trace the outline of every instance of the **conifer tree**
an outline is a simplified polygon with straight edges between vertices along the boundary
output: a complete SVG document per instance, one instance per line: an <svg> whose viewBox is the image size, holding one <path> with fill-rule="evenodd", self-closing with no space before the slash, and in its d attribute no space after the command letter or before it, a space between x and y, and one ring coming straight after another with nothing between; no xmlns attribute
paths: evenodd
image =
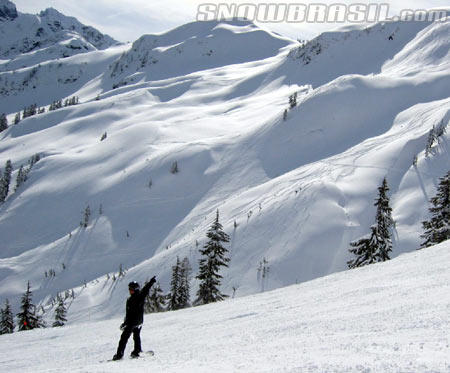
<svg viewBox="0 0 450 373"><path fill-rule="evenodd" d="M289 105L291 109L295 107L297 104L297 92L296 92L290 96L289 97Z"/></svg>
<svg viewBox="0 0 450 373"><path fill-rule="evenodd" d="M0 133L8 128L8 122L5 114L3 113L4 114L0 115Z"/></svg>
<svg viewBox="0 0 450 373"><path fill-rule="evenodd" d="M55 310L55 320L52 326L55 327L59 327L64 326L67 321L66 317L67 313L65 302L62 296L58 295L57 299L58 303L58 304Z"/></svg>
<svg viewBox="0 0 450 373"><path fill-rule="evenodd" d="M389 254L392 250L391 229L394 225L394 221L392 217L392 209L389 204L389 197L386 195L389 189L386 178L384 178L382 184L378 189L378 198L374 205L377 207L376 216L377 233L378 247L377 253L378 261L385 261L390 259Z"/></svg>
<svg viewBox="0 0 450 373"><path fill-rule="evenodd" d="M446 128L448 124L448 122L441 121L437 126L435 130L435 135L437 140L439 141L440 137L441 137L446 134L447 129Z"/></svg>
<svg viewBox="0 0 450 373"><path fill-rule="evenodd" d="M430 130L428 135L427 142L425 150L425 157L429 157L428 156L431 152L431 150L433 146L436 139L436 132L434 124L433 126Z"/></svg>
<svg viewBox="0 0 450 373"><path fill-rule="evenodd" d="M24 169L23 165L21 165L18 172L16 180L15 192L27 179L27 176L28 172Z"/></svg>
<svg viewBox="0 0 450 373"><path fill-rule="evenodd" d="M176 310L180 308L178 303L179 299L179 290L181 281L180 276L180 269L181 265L178 255L177 257L176 264L172 268L172 273L170 293L168 296L168 309L171 310Z"/></svg>
<svg viewBox="0 0 450 373"><path fill-rule="evenodd" d="M21 302L21 310L23 311L17 314L19 331L27 330L31 330L31 329L43 327L44 325L41 318L37 315L36 310L36 306L32 302L32 293L30 289L30 284L28 280L27 287L27 291L23 294Z"/></svg>
<svg viewBox="0 0 450 373"><path fill-rule="evenodd" d="M21 115L19 111L18 114L17 112L14 119L14 123L16 126L19 122L20 124L21 119Z"/></svg>
<svg viewBox="0 0 450 373"><path fill-rule="evenodd" d="M10 180L11 182L12 165L10 160L7 160L5 167L5 170L1 179L0 180L0 202L4 202L9 192Z"/></svg>
<svg viewBox="0 0 450 373"><path fill-rule="evenodd" d="M174 161L171 166L170 172L173 174L175 174L179 172L178 164L177 161Z"/></svg>
<svg viewBox="0 0 450 373"><path fill-rule="evenodd" d="M376 216L376 224L371 227L371 232L370 234L350 243L351 249L348 251L357 257L347 262L349 268L359 267L377 262L385 261L390 259L389 254L392 250L391 229L394 224L394 221L392 217L392 209L389 204L389 200L387 193L389 190L386 178L384 178L382 184L378 189L378 197L374 205L377 207Z"/></svg>
<svg viewBox="0 0 450 373"><path fill-rule="evenodd" d="M8 299L6 299L5 304L5 308L1 310L0 330L0 334L6 334L13 333L14 331L14 323L13 314Z"/></svg>
<svg viewBox="0 0 450 373"><path fill-rule="evenodd" d="M444 241L450 238L450 171L448 171L446 175L440 179L436 195L429 200L432 205L429 209L432 217L428 220L421 223L425 232L421 237L426 240L421 244L421 248L431 246Z"/></svg>
<svg viewBox="0 0 450 373"><path fill-rule="evenodd" d="M179 285L178 294L178 301L177 301L179 308L185 308L190 307L190 282L192 269L189 260L186 256L181 263L180 268L179 281L180 281Z"/></svg>
<svg viewBox="0 0 450 373"><path fill-rule="evenodd" d="M159 282L158 282L151 288L150 293L147 297L145 305L145 312L148 313L161 312L165 311L166 300L166 296L164 295Z"/></svg>
<svg viewBox="0 0 450 373"><path fill-rule="evenodd" d="M377 262L377 248L378 244L377 239L378 234L377 233L375 224L371 228L371 234L370 234L350 243L353 248L348 250L357 257L347 262L348 268L354 268L359 267Z"/></svg>
<svg viewBox="0 0 450 373"><path fill-rule="evenodd" d="M89 205L85 208L85 209L83 217L83 222L82 220L81 224L84 228L88 228L87 227L89 223L91 213Z"/></svg>
<svg viewBox="0 0 450 373"><path fill-rule="evenodd" d="M199 261L199 272L196 277L200 282L199 288L197 292L197 298L194 303L195 305L206 304L222 300L227 296L223 294L219 291L220 282L222 277L219 273L220 267L228 267L227 263L231 260L226 257L227 249L221 244L229 242L229 237L223 230L223 228L219 221L219 212L217 209L216 218L207 233L209 240L200 252L204 256Z"/></svg>

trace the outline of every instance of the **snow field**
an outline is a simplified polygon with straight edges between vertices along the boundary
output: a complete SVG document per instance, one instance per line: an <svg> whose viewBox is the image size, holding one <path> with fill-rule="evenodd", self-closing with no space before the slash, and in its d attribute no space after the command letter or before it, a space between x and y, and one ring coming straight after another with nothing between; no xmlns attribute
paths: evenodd
<svg viewBox="0 0 450 373"><path fill-rule="evenodd" d="M142 336L144 350L153 349L157 355L130 361L127 356L120 362L99 362L108 359L114 354L120 334L118 327L122 319L94 322L85 321L60 328L36 330L0 336L1 343L9 348L0 350L0 363L3 371L14 372L209 372L396 372L444 372L450 370L448 330L450 326L450 273L446 265L450 259L450 244L446 242L430 248L402 255L388 262L333 274L319 279L273 291L199 307L172 312L146 315ZM123 292L123 307L127 295ZM89 290L92 296L98 289ZM130 341L126 353L131 352Z"/></svg>

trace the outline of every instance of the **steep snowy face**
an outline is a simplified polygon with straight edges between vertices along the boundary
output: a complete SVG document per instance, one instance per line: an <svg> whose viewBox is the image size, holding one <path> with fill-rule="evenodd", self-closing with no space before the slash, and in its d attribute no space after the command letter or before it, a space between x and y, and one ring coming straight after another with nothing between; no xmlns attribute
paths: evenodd
<svg viewBox="0 0 450 373"><path fill-rule="evenodd" d="M166 33L158 35L144 35L133 44L131 49L118 60L111 68L109 74L114 81L115 87L125 85L142 80L156 80L185 75L198 71L234 64L260 60L277 55L280 49L289 45L292 41L262 30L248 21L235 20L221 23L217 21L189 23Z"/></svg>
<svg viewBox="0 0 450 373"><path fill-rule="evenodd" d="M402 76L406 77L421 74L430 74L442 72L447 74L450 70L450 46L448 42L448 35L450 35L450 16L444 21L436 22L423 30L392 59L386 62L383 66L383 73L398 76Z"/></svg>
<svg viewBox="0 0 450 373"><path fill-rule="evenodd" d="M0 0L0 22L5 21L12 20L18 17L18 16L15 4L11 2L8 0Z"/></svg>
<svg viewBox="0 0 450 373"><path fill-rule="evenodd" d="M82 24L74 18L65 16L54 9L50 8L36 15L17 13L15 5L7 0L3 0L0 4L0 33L1 37L0 46L0 58L5 60L10 59L9 63L0 65L0 71L15 69L53 59L66 57L93 50L105 49L117 43L115 40L93 28Z"/></svg>
<svg viewBox="0 0 450 373"><path fill-rule="evenodd" d="M381 22L367 28L345 28L335 31L326 32L308 42L304 43L290 51L284 64L279 67L280 74L288 69L290 73L287 79L290 83L299 82L317 87L341 76L348 74L377 74L381 72L384 64L391 60L400 52L404 53L403 48L414 39L418 33L430 26L432 22ZM423 49L417 48L415 53L420 53ZM437 21L442 26L446 21ZM441 40L440 35L435 35L437 40Z"/></svg>

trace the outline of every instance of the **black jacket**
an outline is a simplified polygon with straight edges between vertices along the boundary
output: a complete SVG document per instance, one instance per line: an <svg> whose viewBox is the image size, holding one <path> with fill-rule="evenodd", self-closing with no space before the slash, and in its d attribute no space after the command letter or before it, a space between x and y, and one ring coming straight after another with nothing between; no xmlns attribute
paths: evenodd
<svg viewBox="0 0 450 373"><path fill-rule="evenodd" d="M143 323L144 306L145 300L154 281L149 281L141 290L137 290L127 299L126 306L126 314L124 322L125 326L137 326Z"/></svg>

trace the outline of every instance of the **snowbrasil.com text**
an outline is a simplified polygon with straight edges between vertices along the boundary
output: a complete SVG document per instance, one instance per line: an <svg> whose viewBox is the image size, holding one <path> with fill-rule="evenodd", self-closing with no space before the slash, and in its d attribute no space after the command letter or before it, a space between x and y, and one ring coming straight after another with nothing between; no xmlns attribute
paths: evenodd
<svg viewBox="0 0 450 373"><path fill-rule="evenodd" d="M197 12L197 21L205 21L222 20L234 18L265 23L279 23L283 22L292 23L373 23L381 21L429 21L445 20L447 16L447 11L442 9L424 10L426 9L402 9L399 14L391 17L389 15L389 4L385 3L375 3L367 4L359 3L347 4L337 3L333 4L315 3L308 4L298 3L203 3L198 5Z"/></svg>

